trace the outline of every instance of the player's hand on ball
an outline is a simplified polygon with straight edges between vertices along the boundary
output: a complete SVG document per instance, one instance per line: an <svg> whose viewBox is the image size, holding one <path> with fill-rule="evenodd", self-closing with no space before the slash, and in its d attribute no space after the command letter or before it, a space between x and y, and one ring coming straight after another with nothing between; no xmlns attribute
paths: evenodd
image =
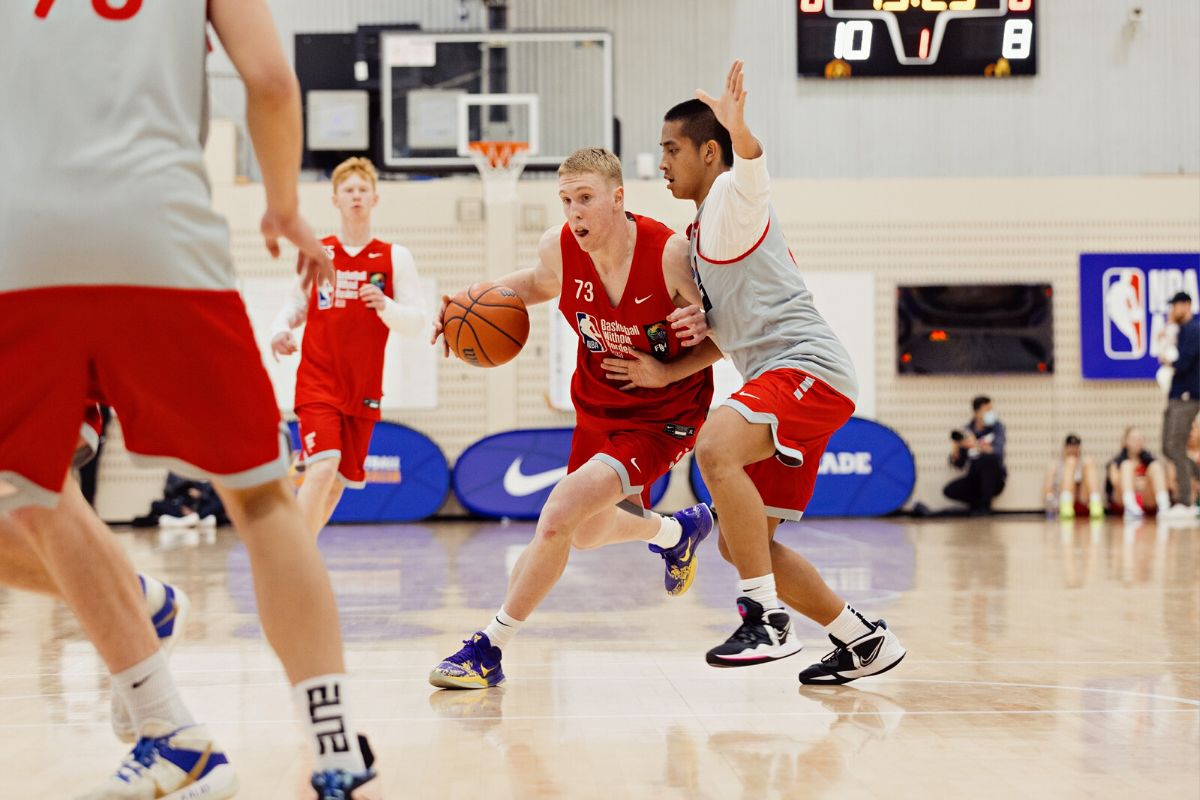
<svg viewBox="0 0 1200 800"><path fill-rule="evenodd" d="M288 356L294 354L298 351L298 345L294 336L290 330L276 334L271 340L271 350L277 362L279 356Z"/></svg>
<svg viewBox="0 0 1200 800"><path fill-rule="evenodd" d="M704 310L695 304L682 308L678 308L666 318L680 340L683 346L694 346L700 344L708 335L709 330Z"/></svg>
<svg viewBox="0 0 1200 800"><path fill-rule="evenodd" d="M624 391L636 388L658 388L665 387L671 382L665 366L650 355L635 351L630 358L611 357L603 359L602 366L609 380L627 382L619 388Z"/></svg>
<svg viewBox="0 0 1200 800"><path fill-rule="evenodd" d="M387 298L379 288L373 284L367 283L359 285L359 298L370 308L378 312L382 310L386 305Z"/></svg>
<svg viewBox="0 0 1200 800"><path fill-rule="evenodd" d="M449 343L443 338L444 328L443 322L446 309L451 299L450 295L443 295L440 310L435 316L433 322L433 333L430 341L431 345L436 345L439 338L442 338L443 352L444 357L449 358Z"/></svg>

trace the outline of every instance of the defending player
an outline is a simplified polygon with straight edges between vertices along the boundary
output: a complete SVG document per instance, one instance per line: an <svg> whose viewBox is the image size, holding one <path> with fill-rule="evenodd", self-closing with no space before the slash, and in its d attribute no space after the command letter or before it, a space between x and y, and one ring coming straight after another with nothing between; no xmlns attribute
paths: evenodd
<svg viewBox="0 0 1200 800"><path fill-rule="evenodd" d="M290 355L299 349L291 330L305 324L304 346L297 375L294 408L299 421L302 450L299 465L306 475L297 497L310 532L315 537L330 519L345 488L365 487L365 460L374 425L380 418L384 357L389 330L408 336L427 330L429 320L419 294L419 281L411 251L400 245L386 243L372 237L370 216L378 201L376 169L366 158L349 158L332 173L333 203L341 216L341 236L327 236L322 243L336 270L334 285L314 286L297 285L275 320L271 345L275 355Z"/></svg>
<svg viewBox="0 0 1200 800"><path fill-rule="evenodd" d="M704 306L676 316L693 333L704 326L747 383L714 411L698 438L696 457L720 518L720 551L738 570L742 624L726 642L708 651L707 661L714 666L742 666L783 658L801 650L780 600L824 626L836 649L800 674L801 683L839 684L893 668L906 652L882 619L871 622L836 596L809 561L773 539L782 519L799 520L810 498L822 455L831 435L852 416L858 386L850 355L816 309L769 202L769 181L762 147L745 124L742 61L734 61L720 99L704 93L667 111L662 131L662 170L674 197L694 201L699 212L689 231L692 261Z"/></svg>
<svg viewBox="0 0 1200 800"><path fill-rule="evenodd" d="M63 483L74 450L84 398L99 397L117 410L131 455L214 481L249 553L263 630L287 671L317 762L311 785L319 798L377 798L379 783L346 707L340 629L329 580L286 479L289 446L233 275L225 223L211 210L201 145L204 124L206 23L210 21L247 88L247 121L261 167L267 201L261 227L268 250L277 256L279 237L288 238L315 259L315 270L327 274L332 268L298 209L297 176L300 151L299 91L263 0L193 0L69 3L1 4L0 92L17 112L0 116L0 173L15 184L39 187L36 193L0 192L0 373L21 376L0 397L0 510L28 533L42 554L55 550L60 505L81 502ZM96 799L230 797L234 789L222 775L223 755L202 728L144 722L136 745L118 770L90 798ZM190 352L190 367L163 382L160 369L181 351ZM162 684L158 651L138 665L143 681ZM85 590L78 572L53 571L67 596ZM49 96L63 100L52 117L36 112ZM137 592L126 576L116 576L123 589L126 595ZM62 556L87 561L87 551Z"/></svg>
<svg viewBox="0 0 1200 800"><path fill-rule="evenodd" d="M698 303L701 298L690 276L686 240L656 221L626 212L620 162L610 151L592 148L576 151L559 168L559 192L567 222L546 231L539 242L539 263L498 280L518 293L527 306L558 298L560 310L580 339L571 393L577 416L567 474L552 491L541 512L533 539L513 568L504 604L489 624L431 672L430 683L443 688L487 688L503 682L502 650L560 578L573 545L581 550L628 541L645 541L665 560L667 593L683 594L694 580L696 548L712 529L711 511L702 504L666 517L648 511L650 486L692 448L696 431L705 418L713 390L710 364L720 356L711 342L668 335L667 319L678 307ZM442 334L439 315L433 341Z"/></svg>

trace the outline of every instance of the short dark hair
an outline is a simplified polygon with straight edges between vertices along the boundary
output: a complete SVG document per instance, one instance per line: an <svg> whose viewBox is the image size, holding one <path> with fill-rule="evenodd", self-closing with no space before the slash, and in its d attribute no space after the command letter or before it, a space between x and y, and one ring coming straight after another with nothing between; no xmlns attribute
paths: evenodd
<svg viewBox="0 0 1200 800"><path fill-rule="evenodd" d="M668 122L682 121L681 133L699 146L710 140L716 141L720 148L723 162L726 167L732 167L734 157L730 133L717 119L711 108L698 99L691 99L680 103L669 109L663 119Z"/></svg>
<svg viewBox="0 0 1200 800"><path fill-rule="evenodd" d="M1069 433L1065 438L1064 442L1064 446L1081 445L1081 440L1079 436L1073 433Z"/></svg>
<svg viewBox="0 0 1200 800"><path fill-rule="evenodd" d="M992 400L987 396L981 395L975 397L972 401L972 406L974 411L978 411L982 406L991 404Z"/></svg>

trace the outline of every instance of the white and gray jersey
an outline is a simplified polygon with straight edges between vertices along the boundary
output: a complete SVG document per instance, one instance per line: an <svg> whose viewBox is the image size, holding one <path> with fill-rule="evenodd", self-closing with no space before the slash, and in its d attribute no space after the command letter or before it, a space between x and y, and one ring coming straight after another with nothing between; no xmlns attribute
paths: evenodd
<svg viewBox="0 0 1200 800"><path fill-rule="evenodd" d="M799 369L820 379L854 402L857 398L858 382L849 353L819 312L783 236L774 209L770 207L766 227L758 243L738 258L725 261L705 258L700 245L700 229L705 209L703 203L689 232L693 274L702 296L711 338L729 358L747 382L769 370L785 368Z"/></svg>
<svg viewBox="0 0 1200 800"><path fill-rule="evenodd" d="M226 223L212 210L202 148L207 109L205 62L207 0L147 0L143 2L62 0L37 7L47 12L37 17L34 2L0 2L0 171L5 187L0 193L0 291L71 285L131 285L191 289L233 289Z"/></svg>

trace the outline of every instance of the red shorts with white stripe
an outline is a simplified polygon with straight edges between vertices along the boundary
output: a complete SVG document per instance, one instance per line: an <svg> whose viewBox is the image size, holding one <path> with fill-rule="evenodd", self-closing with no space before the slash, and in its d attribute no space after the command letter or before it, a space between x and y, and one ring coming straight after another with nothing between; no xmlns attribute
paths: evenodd
<svg viewBox="0 0 1200 800"><path fill-rule="evenodd" d="M190 478L215 480L234 489L252 487L286 476L290 451L288 438L239 293L233 291L187 290L129 286L71 286L0 292L0 375L17 377L0 395L0 510L32 504L55 506L79 439L81 408L97 400L113 407L120 419L126 447L136 461L161 465Z"/></svg>
<svg viewBox="0 0 1200 800"><path fill-rule="evenodd" d="M854 403L822 381L800 370L777 369L765 372L736 391L723 404L737 411L750 423L770 424L776 450L773 457L748 465L745 469L754 482L766 506L768 516L791 520L799 520L812 496L822 456L832 435L848 421L855 409Z"/></svg>
<svg viewBox="0 0 1200 800"><path fill-rule="evenodd" d="M648 515L651 507L650 494L653 483L667 472L694 447L695 431L683 439L665 432L647 428L618 431L601 430L578 424L574 431L567 472L573 472L589 461L596 460L609 466L618 474L626 500L619 504L624 509L637 514ZM635 495L640 496L640 505L629 498Z"/></svg>
<svg viewBox="0 0 1200 800"><path fill-rule="evenodd" d="M301 444L301 455L297 465L301 470L314 463L330 459L338 459L338 474L343 483L351 488L365 488L365 461L368 454L368 448L376 421L371 418L346 415L333 406L322 403L309 403L294 409L299 421Z"/></svg>

